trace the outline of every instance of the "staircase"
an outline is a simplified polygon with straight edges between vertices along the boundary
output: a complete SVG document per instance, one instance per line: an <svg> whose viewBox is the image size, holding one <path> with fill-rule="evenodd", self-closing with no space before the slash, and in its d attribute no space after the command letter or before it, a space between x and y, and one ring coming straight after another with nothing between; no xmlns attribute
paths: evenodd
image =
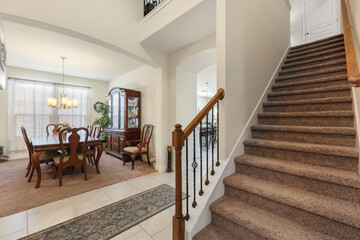
<svg viewBox="0 0 360 240"><path fill-rule="evenodd" d="M252 126L252 139L244 141L245 154L235 158L236 173L224 179L225 195L210 205L212 215L211 223L193 238L196 240L227 239L225 240L247 239L360 239L360 177L357 173L358 165L358 152L356 148L356 133L354 127L354 115L352 109L351 89L348 85L344 43L342 34L318 41L291 48L290 52L268 97L268 102L264 103L264 112L258 115L258 125Z"/></svg>

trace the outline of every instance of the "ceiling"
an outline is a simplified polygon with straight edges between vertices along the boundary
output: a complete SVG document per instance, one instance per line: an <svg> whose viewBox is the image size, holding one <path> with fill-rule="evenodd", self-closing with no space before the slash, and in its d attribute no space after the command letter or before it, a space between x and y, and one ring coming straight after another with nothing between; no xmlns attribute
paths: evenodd
<svg viewBox="0 0 360 240"><path fill-rule="evenodd" d="M181 16L177 19L141 42L143 45L169 53L182 48L192 43L199 41L216 33L216 0L208 0L204 1Z"/></svg>
<svg viewBox="0 0 360 240"><path fill-rule="evenodd" d="M57 73L62 73L62 65L60 57L64 55L67 59L65 63L65 74L75 76L93 79L108 81L112 80L135 69L144 65L136 60L124 55L92 43L55 32L16 23L3 21L8 56L7 61L7 66L12 66Z"/></svg>

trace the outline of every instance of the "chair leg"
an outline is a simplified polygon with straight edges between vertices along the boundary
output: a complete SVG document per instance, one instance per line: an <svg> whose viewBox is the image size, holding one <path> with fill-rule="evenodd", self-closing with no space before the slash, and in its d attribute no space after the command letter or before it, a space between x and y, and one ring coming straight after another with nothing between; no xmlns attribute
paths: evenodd
<svg viewBox="0 0 360 240"><path fill-rule="evenodd" d="M53 175L53 179L56 179L56 167L53 162L52 167Z"/></svg>
<svg viewBox="0 0 360 240"><path fill-rule="evenodd" d="M82 164L84 171L84 177L87 182L87 173L86 164L86 160L84 160L83 162L83 166Z"/></svg>
<svg viewBox="0 0 360 240"><path fill-rule="evenodd" d="M31 182L34 172L35 168L33 165L33 164L30 166L31 170L30 175L28 181L29 182Z"/></svg>
<svg viewBox="0 0 360 240"><path fill-rule="evenodd" d="M149 165L151 165L150 161L149 152L146 153L147 160Z"/></svg>
<svg viewBox="0 0 360 240"><path fill-rule="evenodd" d="M28 165L26 169L27 169L27 173L26 173L25 177L29 177L28 176L31 170L32 166L31 160L30 159Z"/></svg>
<svg viewBox="0 0 360 240"><path fill-rule="evenodd" d="M62 167L59 167L59 187L63 186L62 185Z"/></svg>
<svg viewBox="0 0 360 240"><path fill-rule="evenodd" d="M135 162L136 154L132 154L131 156L132 166L132 170L134 170L134 169Z"/></svg>

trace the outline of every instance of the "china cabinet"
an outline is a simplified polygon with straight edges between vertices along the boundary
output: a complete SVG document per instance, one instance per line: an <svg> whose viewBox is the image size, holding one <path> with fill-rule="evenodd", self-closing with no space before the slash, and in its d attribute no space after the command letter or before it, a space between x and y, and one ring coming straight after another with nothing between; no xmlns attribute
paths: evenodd
<svg viewBox="0 0 360 240"><path fill-rule="evenodd" d="M139 139L141 131L140 129L141 125L141 92L129 89L119 88L113 88L109 93L107 97L108 111L108 125L105 130L107 133L107 147L106 152L112 155L120 158L124 160L123 157L124 152L123 150L126 146L126 141L132 140Z"/></svg>

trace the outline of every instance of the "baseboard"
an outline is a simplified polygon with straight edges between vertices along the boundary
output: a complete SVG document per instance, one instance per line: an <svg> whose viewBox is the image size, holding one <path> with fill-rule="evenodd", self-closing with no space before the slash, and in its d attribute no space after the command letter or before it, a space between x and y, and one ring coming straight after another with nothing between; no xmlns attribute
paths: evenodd
<svg viewBox="0 0 360 240"><path fill-rule="evenodd" d="M221 161L221 167L216 170L216 174L211 180L213 183L206 187L206 192L198 201L198 209L191 209L191 214L192 216L188 222L186 222L186 239L192 239L196 234L210 223L211 219L211 213L209 209L209 205L224 195L224 188L223 179L228 176L229 176L235 172L235 164L233 160L235 157L244 153L243 141L247 139L251 138L251 126L257 124L257 114L263 111L263 104L267 99L267 94L271 91L271 87L275 82L275 80L281 70L281 66L283 65L291 46L289 45L271 78L270 79L259 101L256 106L243 130L233 148L229 156L225 161Z"/></svg>

